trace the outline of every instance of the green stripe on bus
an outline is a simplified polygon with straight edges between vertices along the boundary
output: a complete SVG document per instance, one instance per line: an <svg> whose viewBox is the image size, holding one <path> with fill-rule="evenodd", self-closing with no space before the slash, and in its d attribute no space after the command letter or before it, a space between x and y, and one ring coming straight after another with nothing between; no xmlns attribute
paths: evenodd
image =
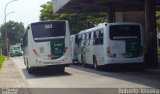
<svg viewBox="0 0 160 94"><path fill-rule="evenodd" d="M51 41L51 53L54 57L51 59L57 59L63 56L64 54L65 43L64 42L64 38L62 39L55 39Z"/></svg>
<svg viewBox="0 0 160 94"><path fill-rule="evenodd" d="M130 56L127 58L131 58L138 57L140 56L141 44L140 40L127 40L126 43L126 53Z"/></svg>

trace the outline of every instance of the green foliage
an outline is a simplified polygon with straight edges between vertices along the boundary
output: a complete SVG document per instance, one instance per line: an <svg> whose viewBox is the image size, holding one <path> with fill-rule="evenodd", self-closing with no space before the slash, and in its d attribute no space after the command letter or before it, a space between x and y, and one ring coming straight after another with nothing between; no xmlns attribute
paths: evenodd
<svg viewBox="0 0 160 94"><path fill-rule="evenodd" d="M0 56L0 70L1 68L3 63L5 59L5 57L1 55Z"/></svg>
<svg viewBox="0 0 160 94"><path fill-rule="evenodd" d="M52 14L53 6L54 5L48 3L46 4L45 4L41 6L42 10L40 10L41 13L40 16L41 14L40 19L41 21L50 20L54 19L53 18Z"/></svg>
<svg viewBox="0 0 160 94"><path fill-rule="evenodd" d="M160 11L157 11L156 13L156 17L158 17L159 19L157 19L157 27L160 31L160 15Z"/></svg>
<svg viewBox="0 0 160 94"><path fill-rule="evenodd" d="M160 55L160 48L158 48L157 53L159 57Z"/></svg>
<svg viewBox="0 0 160 94"><path fill-rule="evenodd" d="M10 21L6 23L1 26L0 28L1 34L2 32L0 39L0 48L2 48L3 54L6 54L5 39L5 33L7 30L8 33L9 45L11 45L15 44L20 43L22 37L25 30L23 23L20 22L20 23L12 21Z"/></svg>
<svg viewBox="0 0 160 94"><path fill-rule="evenodd" d="M160 11L157 11L156 14L156 16L160 16Z"/></svg>
<svg viewBox="0 0 160 94"><path fill-rule="evenodd" d="M48 3L46 4L45 4L41 6L42 8L40 16L40 20L43 21L55 19L58 20L68 20L70 24L71 33L74 34L72 33L76 33L84 29L86 29L94 26L98 24L99 23L103 23L107 21L106 16L107 18L107 16L105 12L96 12L80 13L68 13L54 14L54 17L51 12L53 11L53 5Z"/></svg>
<svg viewBox="0 0 160 94"><path fill-rule="evenodd" d="M3 44L3 39L1 35L0 37L0 48L2 48Z"/></svg>
<svg viewBox="0 0 160 94"><path fill-rule="evenodd" d="M2 37L1 37L4 43L5 36L5 32L7 29L8 33L8 37L10 45L17 44L15 43L20 43L20 41L22 37L25 30L23 23L20 22L20 23L12 21L10 21L4 24L0 27L0 31L2 32Z"/></svg>

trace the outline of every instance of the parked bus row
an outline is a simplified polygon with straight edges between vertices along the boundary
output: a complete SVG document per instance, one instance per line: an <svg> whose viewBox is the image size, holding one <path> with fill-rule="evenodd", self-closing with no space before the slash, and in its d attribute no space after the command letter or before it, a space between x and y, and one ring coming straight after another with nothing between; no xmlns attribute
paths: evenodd
<svg viewBox="0 0 160 94"><path fill-rule="evenodd" d="M71 41L72 53L73 63L76 59L80 64L81 62L83 66L87 64L93 65L96 70L99 66L103 66L109 64L123 64L143 63L144 61L143 37L142 32L143 32L142 27L140 24L136 23L104 23L106 24L101 24L92 28L80 31L79 33L71 36Z"/></svg>
<svg viewBox="0 0 160 94"><path fill-rule="evenodd" d="M33 73L33 70L38 67L41 67L52 66L62 71L64 71L65 67L69 66L71 63L76 61L82 63L82 65L88 64L93 65L96 70L99 66L103 66L108 64L112 64L135 63L143 63L144 61L143 40L142 33L143 31L141 25L137 23L107 23L96 26L92 28L80 31L78 34L72 35L70 37L70 32L69 25L68 21L62 20L55 20L53 21L49 21L32 23L28 26L26 31L23 37L22 47L24 52L24 62L29 73Z"/></svg>

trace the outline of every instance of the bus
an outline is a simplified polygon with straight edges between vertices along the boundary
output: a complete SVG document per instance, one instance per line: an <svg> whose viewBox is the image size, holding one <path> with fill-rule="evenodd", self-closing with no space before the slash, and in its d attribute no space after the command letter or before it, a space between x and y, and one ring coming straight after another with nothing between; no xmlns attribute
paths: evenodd
<svg viewBox="0 0 160 94"><path fill-rule="evenodd" d="M143 38L143 32L142 27L140 24L136 23L124 22L120 22L122 23L106 23L98 25L92 28L81 31L77 34L76 42L78 46L78 61L82 63L82 65L89 64L93 65L95 69L100 68L98 67L103 66L109 64L131 64L135 63L142 64L144 61L144 50L143 45L144 47Z"/></svg>
<svg viewBox="0 0 160 94"><path fill-rule="evenodd" d="M22 52L21 45L19 44L15 44L17 45L10 45L10 51L9 49L10 55L10 56L14 57L15 56L22 56L23 54L23 50Z"/></svg>
<svg viewBox="0 0 160 94"><path fill-rule="evenodd" d="M77 44L75 43L76 41L75 42L76 38L76 34L74 34L70 36L71 42L71 47L72 61L73 65L74 63L78 63L77 60Z"/></svg>
<svg viewBox="0 0 160 94"><path fill-rule="evenodd" d="M65 67L67 67L72 63L71 54L70 36L70 32L69 25L68 21L62 20L54 20L52 21L47 21L37 22L29 24L25 33L23 37L23 41L22 45L24 53L24 62L28 71L30 74L33 73L33 69L40 67L43 67L52 66L56 69L63 71L65 70Z"/></svg>

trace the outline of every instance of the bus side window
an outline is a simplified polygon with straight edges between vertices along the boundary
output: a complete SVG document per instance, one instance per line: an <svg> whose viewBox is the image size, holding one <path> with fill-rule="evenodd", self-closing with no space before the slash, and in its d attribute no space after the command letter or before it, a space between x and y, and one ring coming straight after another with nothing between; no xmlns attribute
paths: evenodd
<svg viewBox="0 0 160 94"><path fill-rule="evenodd" d="M96 31L93 31L93 45L96 45L96 37L97 39Z"/></svg>
<svg viewBox="0 0 160 94"><path fill-rule="evenodd" d="M24 47L28 46L28 32L27 30L23 37L22 42L22 47Z"/></svg>
<svg viewBox="0 0 160 94"><path fill-rule="evenodd" d="M99 35L99 43L102 44L103 44L103 29L101 29Z"/></svg>
<svg viewBox="0 0 160 94"><path fill-rule="evenodd" d="M91 39L91 31L89 34L89 39Z"/></svg>
<svg viewBox="0 0 160 94"><path fill-rule="evenodd" d="M24 34L23 38L21 40L21 47L23 48L27 46L28 46L28 32L30 28L29 26L28 26L25 33Z"/></svg>
<svg viewBox="0 0 160 94"><path fill-rule="evenodd" d="M88 47L89 43L89 33L86 33L86 44Z"/></svg>
<svg viewBox="0 0 160 94"><path fill-rule="evenodd" d="M94 31L90 32L90 45L94 45L94 32L92 32Z"/></svg>
<svg viewBox="0 0 160 94"><path fill-rule="evenodd" d="M96 33L96 31L94 31L94 33L93 38L96 39L97 38Z"/></svg>
<svg viewBox="0 0 160 94"><path fill-rule="evenodd" d="M102 45L103 43L103 31L101 30L97 30L96 32L96 36L97 36L95 40L95 45Z"/></svg>
<svg viewBox="0 0 160 94"><path fill-rule="evenodd" d="M89 34L89 45L93 45L92 44L91 32Z"/></svg>
<svg viewBox="0 0 160 94"><path fill-rule="evenodd" d="M75 42L78 46L79 44L78 33L77 35L76 33L75 38Z"/></svg>
<svg viewBox="0 0 160 94"><path fill-rule="evenodd" d="M95 31L96 36L95 41L95 45L98 45L99 43L99 30Z"/></svg>
<svg viewBox="0 0 160 94"><path fill-rule="evenodd" d="M82 35L80 35L82 34L78 35L78 45L81 45L82 39Z"/></svg>
<svg viewBox="0 0 160 94"><path fill-rule="evenodd" d="M85 34L82 34L81 45L81 46L85 46L85 41L86 39Z"/></svg>

